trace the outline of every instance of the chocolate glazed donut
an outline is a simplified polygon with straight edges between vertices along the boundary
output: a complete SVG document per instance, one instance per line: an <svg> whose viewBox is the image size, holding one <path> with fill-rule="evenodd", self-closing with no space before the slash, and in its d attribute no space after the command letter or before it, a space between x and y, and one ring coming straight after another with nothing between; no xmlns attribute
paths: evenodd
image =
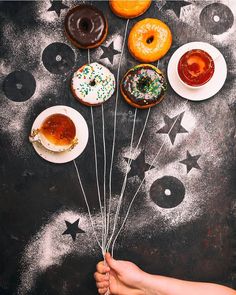
<svg viewBox="0 0 236 295"><path fill-rule="evenodd" d="M65 18L65 28L66 34L70 41L77 47L86 49L89 48L94 48L99 46L105 39L107 35L108 26L107 21L102 12L93 5L85 4L80 4L69 11Z"/></svg>
<svg viewBox="0 0 236 295"><path fill-rule="evenodd" d="M127 72L121 82L120 86L121 92L125 100L132 106L137 108L144 109L155 106L157 104L163 99L167 88L166 80L163 74L159 69L154 66L150 64L141 64L134 67Z"/></svg>

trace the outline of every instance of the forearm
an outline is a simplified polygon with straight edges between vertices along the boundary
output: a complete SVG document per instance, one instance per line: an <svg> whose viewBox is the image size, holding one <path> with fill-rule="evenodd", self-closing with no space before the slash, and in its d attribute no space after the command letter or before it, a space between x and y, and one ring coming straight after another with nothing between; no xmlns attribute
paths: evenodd
<svg viewBox="0 0 236 295"><path fill-rule="evenodd" d="M220 285L208 283L192 282L185 281L166 277L161 276L147 275L143 283L144 283L143 288L145 295L203 295L236 295L236 291L226 287Z"/></svg>

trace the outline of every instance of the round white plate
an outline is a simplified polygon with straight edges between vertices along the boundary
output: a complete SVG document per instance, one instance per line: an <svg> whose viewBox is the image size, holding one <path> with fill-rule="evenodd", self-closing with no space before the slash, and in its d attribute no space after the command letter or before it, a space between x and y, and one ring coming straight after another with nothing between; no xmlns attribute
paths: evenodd
<svg viewBox="0 0 236 295"><path fill-rule="evenodd" d="M53 114L59 114L57 113L63 114L67 116L74 122L76 129L76 135L78 139L78 143L73 149L62 152L53 152L45 148L41 144L37 142L33 142L32 144L35 150L41 157L50 162L55 163L65 163L73 160L79 156L84 150L87 144L89 135L88 131L88 127L86 121L80 113L74 109L68 106L58 105L59 106L54 106L47 109L40 113L38 117L35 120L32 126L31 132L36 129L40 128L44 120L49 116Z"/></svg>
<svg viewBox="0 0 236 295"><path fill-rule="evenodd" d="M219 50L213 46L208 43L202 42L192 42L184 45L177 49L174 53L170 59L168 66L167 73L169 82L174 91L182 97L192 101L200 101L205 100L215 95L223 86L225 82L227 75L227 65L225 60L223 56ZM209 82L202 86L194 89L189 87L180 81L177 72L177 66L179 61L183 54L192 49L201 49L205 51L213 58L215 65L215 70L213 76Z"/></svg>

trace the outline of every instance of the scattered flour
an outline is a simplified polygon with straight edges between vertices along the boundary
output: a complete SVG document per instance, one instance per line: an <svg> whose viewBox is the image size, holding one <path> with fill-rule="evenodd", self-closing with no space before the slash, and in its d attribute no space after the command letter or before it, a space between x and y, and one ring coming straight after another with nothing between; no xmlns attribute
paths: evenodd
<svg viewBox="0 0 236 295"><path fill-rule="evenodd" d="M89 255L87 254L93 255L95 250L98 248L93 233L89 218L87 214L74 211L66 211L60 213L54 214L46 225L42 226L38 233L29 241L25 249L22 259L22 272L18 294L21 295L28 294L32 288L38 275L52 265L60 265L64 257L70 253L75 252L77 256ZM79 226L85 233L78 234L75 243L70 235L61 235L67 228L65 222L65 220L71 223L75 222L79 218ZM99 215L94 215L93 220L95 224L97 232L101 233L101 219Z"/></svg>
<svg viewBox="0 0 236 295"><path fill-rule="evenodd" d="M50 90L57 89L55 86L59 79L58 76L50 74L44 67L41 58L42 53L45 47L52 43L60 40L60 35L53 31L53 35L49 30L48 35L42 30L33 31L29 29L19 33L13 23L9 22L2 28L3 34L3 42L9 49L9 54L7 58L0 63L0 71L3 80L9 73L15 70L23 69L32 73L36 81L36 90L33 96L28 100L24 102L13 102L5 97L4 93L0 93L3 98L0 113L1 120L0 125L0 129L7 134L10 139L14 152L19 156L24 158L28 156L24 151L26 125L26 121L30 112L33 111L35 103L41 100L46 93Z"/></svg>
<svg viewBox="0 0 236 295"><path fill-rule="evenodd" d="M112 67L113 68L117 68L120 61L120 59L121 55L119 54L114 55L113 62L113 66L111 63L109 59L108 58L104 58L100 59L103 53L103 51L101 47L100 47L96 49L96 50L92 55L92 60L101 60L98 62L100 62L106 66ZM108 38L104 44L102 44L106 47L107 47L113 42L114 49L121 52L123 42L123 38L121 32L119 33L117 33L110 36L108 34ZM122 67L122 64L125 64L125 52L124 52L121 65Z"/></svg>

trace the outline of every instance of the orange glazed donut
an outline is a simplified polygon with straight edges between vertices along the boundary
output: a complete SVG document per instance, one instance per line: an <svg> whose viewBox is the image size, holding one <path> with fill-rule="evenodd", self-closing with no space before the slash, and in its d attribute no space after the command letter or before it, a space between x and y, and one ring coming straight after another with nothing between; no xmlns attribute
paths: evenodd
<svg viewBox="0 0 236 295"><path fill-rule="evenodd" d="M171 46L172 42L172 35L170 30L168 26L160 20L152 18L147 18L140 21L135 24L131 30L128 40L128 47L130 52L133 56L135 58L139 61L148 63L157 61L161 58L167 53Z"/></svg>
<svg viewBox="0 0 236 295"><path fill-rule="evenodd" d="M125 18L134 18L143 14L150 6L152 1L150 0L111 0L109 1L112 12L117 15L120 17Z"/></svg>

